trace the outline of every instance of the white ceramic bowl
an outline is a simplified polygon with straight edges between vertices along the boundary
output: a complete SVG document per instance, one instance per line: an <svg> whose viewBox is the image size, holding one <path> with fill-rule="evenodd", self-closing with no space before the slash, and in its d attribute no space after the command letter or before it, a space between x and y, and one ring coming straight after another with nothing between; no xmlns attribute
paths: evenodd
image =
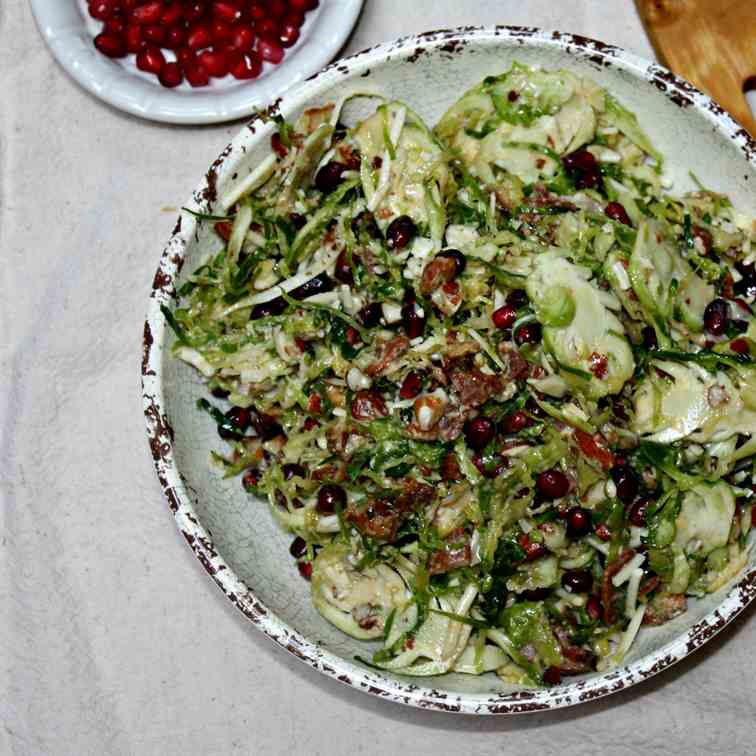
<svg viewBox="0 0 756 756"><path fill-rule="evenodd" d="M735 583L701 600L691 600L688 613L658 628L643 628L623 667L604 673L569 679L555 688L521 691L506 686L494 675L472 677L460 675L410 679L374 671L353 659L366 648L326 623L311 605L308 584L301 579L286 550L291 538L276 527L266 506L243 493L238 478L223 480L209 467L208 456L218 443L213 424L194 405L203 392L201 381L189 367L171 358L167 348L171 340L158 306L171 304L177 278L198 265L207 231L186 214L181 217L160 261L145 326L143 370L144 404L150 443L157 472L180 531L213 579L240 611L267 635L309 665L349 686L399 702L431 709L479 714L524 712L572 705L623 689L665 669L707 642L756 596L756 556ZM597 80L635 113L667 160L667 171L679 191L690 187L689 169L709 187L728 192L739 207L756 208L756 144L715 103L661 67L604 44L555 32L502 27L430 33L379 46L337 63L283 97L279 110L289 118L305 107L337 99L349 88L373 87L406 101L431 125L463 91L486 76L506 70L514 60L549 68L564 67ZM271 128L264 113L241 132L216 161L189 203L196 209L210 209L217 190L233 175L243 173L268 153ZM358 104L346 120L361 116Z"/></svg>
<svg viewBox="0 0 756 756"><path fill-rule="evenodd" d="M283 62L275 66L266 62L260 78L240 82L229 76L211 80L210 86L194 89L186 81L174 90L162 87L156 77L137 70L133 55L113 61L97 51L93 44L94 36L101 31L102 24L88 16L86 0L32 0L32 9L40 31L58 62L84 89L113 106L145 119L180 124L204 124L222 122L251 116L255 108L264 107L281 95L284 90L318 71L336 55L345 42L357 19L364 0L321 0L319 7L308 13L298 43L287 50Z"/></svg>

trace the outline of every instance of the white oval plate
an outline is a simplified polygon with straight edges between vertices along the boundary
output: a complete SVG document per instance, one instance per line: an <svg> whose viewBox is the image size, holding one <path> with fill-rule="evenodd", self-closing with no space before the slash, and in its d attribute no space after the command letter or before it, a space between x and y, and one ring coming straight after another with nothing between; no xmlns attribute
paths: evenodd
<svg viewBox="0 0 756 756"><path fill-rule="evenodd" d="M149 441L158 476L179 529L201 563L231 602L266 635L313 668L354 688L404 704L436 710L480 714L509 714L570 706L627 688L665 669L705 644L756 597L756 549L746 569L729 585L701 599L690 600L688 612L662 626L643 628L621 668L568 679L561 686L520 691L491 674L478 677L452 674L430 678L409 678L373 669L354 658L370 656L370 647L343 634L327 623L312 606L308 584L301 579L287 549L291 537L278 528L266 505L243 492L238 478L224 479L210 467L209 455L219 445L214 426L194 405L206 390L195 371L169 354L170 336L159 306L173 306L176 284L200 264L214 231L183 213L164 252L155 279L144 331L143 394ZM278 112L293 119L305 108L336 100L350 90L377 89L404 101L432 124L460 94L486 76L504 72L514 61L551 68L563 67L594 79L634 112L666 159L667 173L677 192L693 188L688 171L692 169L706 186L729 193L737 207L752 211L756 204L756 143L717 104L665 69L612 46L572 35L526 28L502 27L436 32L384 44L330 66L307 83L289 91L276 106L260 114L243 129L210 168L187 207L211 212L216 196L270 153L271 114ZM359 101L351 103L344 120L349 123L366 114Z"/></svg>
<svg viewBox="0 0 756 756"><path fill-rule="evenodd" d="M97 51L92 41L103 25L88 15L86 0L31 0L32 10L42 35L58 62L84 89L113 106L142 118L175 124L202 124L217 123L251 116L255 108L262 107L279 97L288 87L307 78L329 63L342 47L356 22L364 0L322 0L316 10L308 12L298 43L287 50L283 62L275 66L266 62L260 78L240 82L229 76L221 80L213 79L208 87L194 88L185 82L175 89L162 88L156 77L137 70L133 55L113 61Z"/></svg>

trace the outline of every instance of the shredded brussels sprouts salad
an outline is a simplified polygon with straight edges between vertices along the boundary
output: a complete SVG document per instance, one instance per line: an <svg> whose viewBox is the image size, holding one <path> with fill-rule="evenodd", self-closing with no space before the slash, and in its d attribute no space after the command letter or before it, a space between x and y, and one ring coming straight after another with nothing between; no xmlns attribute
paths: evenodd
<svg viewBox="0 0 756 756"><path fill-rule="evenodd" d="M179 290L180 307L163 311L176 336L172 351L203 374L211 399L200 399L227 445L213 458L227 476L241 475L252 508L265 499L281 526L295 535L290 549L321 616L352 637L367 641L368 664L407 675L492 672L518 685L556 685L564 676L606 669L621 662L642 625L659 625L686 611L687 598L718 590L748 562L756 427L755 225L723 195L702 188L678 197L667 193L661 157L630 112L596 84L566 71L545 71L517 65L469 90L431 130L407 104L377 98L374 113L350 129L340 123L341 104L308 110L293 124L279 118L270 156L228 190L199 222L214 224L216 245Z"/></svg>

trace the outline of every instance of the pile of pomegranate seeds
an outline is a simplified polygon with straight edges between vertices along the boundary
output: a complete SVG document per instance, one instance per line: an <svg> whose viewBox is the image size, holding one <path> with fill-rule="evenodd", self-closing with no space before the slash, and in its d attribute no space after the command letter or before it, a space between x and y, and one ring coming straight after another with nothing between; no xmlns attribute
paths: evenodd
<svg viewBox="0 0 756 756"><path fill-rule="evenodd" d="M95 48L108 57L121 58L134 53L138 69L155 75L164 87L176 87L186 79L192 87L207 86L212 78L222 78L230 74L237 79L253 79L261 73L264 60L276 65L284 59L285 49L297 43L306 12L318 8L319 0L89 0L88 9L91 17L103 22L103 29L94 39Z"/></svg>

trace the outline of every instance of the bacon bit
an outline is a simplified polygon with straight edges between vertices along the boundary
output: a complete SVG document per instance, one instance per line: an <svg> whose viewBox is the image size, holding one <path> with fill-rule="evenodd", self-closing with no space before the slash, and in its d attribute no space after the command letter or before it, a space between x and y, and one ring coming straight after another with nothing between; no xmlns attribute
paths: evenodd
<svg viewBox="0 0 756 756"><path fill-rule="evenodd" d="M456 275L456 261L450 257L442 257L438 256L429 262L424 269L419 287L421 294L427 296L431 294L443 284L452 281Z"/></svg>
<svg viewBox="0 0 756 756"><path fill-rule="evenodd" d="M574 436L579 446L581 451L585 456L598 462L603 469L607 470L614 466L614 457L612 453L605 445L605 439L599 434L592 436L586 432L579 429L574 430Z"/></svg>
<svg viewBox="0 0 756 756"><path fill-rule="evenodd" d="M435 441L440 440L447 442L455 440L461 435L465 424L469 416L469 412L461 412L456 408L447 405L447 410L436 425L427 431L423 431L415 420L405 427L405 433L410 437L417 440L430 441Z"/></svg>
<svg viewBox="0 0 756 756"><path fill-rule="evenodd" d="M539 170L544 168L542 167L544 167L546 163L545 159L541 158L536 159L536 166Z"/></svg>
<svg viewBox="0 0 756 756"><path fill-rule="evenodd" d="M360 342L360 338L359 334L353 326L348 326L345 332L345 336L347 343L353 346Z"/></svg>
<svg viewBox="0 0 756 756"><path fill-rule="evenodd" d="M308 411L313 414L320 414L322 410L322 400L320 394L314 394L309 397L308 407Z"/></svg>
<svg viewBox="0 0 756 756"><path fill-rule="evenodd" d="M371 629L377 625L378 618L374 616L369 616L360 620L359 620L358 624L360 628L367 630Z"/></svg>
<svg viewBox="0 0 756 756"><path fill-rule="evenodd" d="M453 452L448 452L441 461L440 473L443 481L458 481L462 479L461 469L456 454ZM754 513L756 513L756 508L754 508Z"/></svg>
<svg viewBox="0 0 756 756"><path fill-rule="evenodd" d="M713 244L713 240L711 234L706 230L698 226L694 226L691 230L692 236L700 240L703 246L705 255L708 255L712 248Z"/></svg>
<svg viewBox="0 0 756 756"><path fill-rule="evenodd" d="M722 296L726 299L734 299L734 279L730 273L726 273L723 278L722 287Z"/></svg>
<svg viewBox="0 0 756 756"><path fill-rule="evenodd" d="M542 378L545 374L544 368L539 365L531 366L529 373L531 378L537 379Z"/></svg>
<svg viewBox="0 0 756 756"><path fill-rule="evenodd" d="M337 466L333 464L328 464L314 470L311 475L312 479L317 481L330 480L337 482L345 481L346 477L346 465L344 464Z"/></svg>
<svg viewBox="0 0 756 756"><path fill-rule="evenodd" d="M410 637L406 640L404 645L405 649L410 650L414 649L415 644L414 639L415 638Z"/></svg>
<svg viewBox="0 0 756 756"><path fill-rule="evenodd" d="M461 342L456 340L456 332L452 331L447 336L447 345L444 349L444 356L449 363L458 358L472 354L478 353L481 349L480 344L476 341L463 341Z"/></svg>
<svg viewBox="0 0 756 756"><path fill-rule="evenodd" d="M643 625L661 625L686 611L687 607L687 600L686 595L663 593L656 596L646 608L643 619Z"/></svg>
<svg viewBox="0 0 756 756"><path fill-rule="evenodd" d="M562 675L572 675L581 674L592 670L596 659L596 655L589 651L571 643L567 631L562 627L558 626L553 630L559 642L561 650L565 660L559 668Z"/></svg>
<svg viewBox="0 0 756 756"><path fill-rule="evenodd" d="M601 379L605 378L608 372L608 361L607 357L596 352L593 352L590 356L590 362L591 364L590 371L596 378Z"/></svg>
<svg viewBox="0 0 756 756"><path fill-rule="evenodd" d="M609 528L603 523L595 528L595 533L598 538L606 542L611 541L612 537L612 534Z"/></svg>
<svg viewBox="0 0 756 756"><path fill-rule="evenodd" d="M499 353L502 358L507 370L506 377L512 380L524 380L529 377L530 369L529 363L520 355L519 351L501 342L498 348Z"/></svg>
<svg viewBox="0 0 756 756"><path fill-rule="evenodd" d="M734 340L730 344L730 348L735 352L742 355L749 353L749 345L747 339L743 338L739 338Z"/></svg>
<svg viewBox="0 0 756 756"><path fill-rule="evenodd" d="M295 342L301 353L302 352L306 352L308 349L308 342L307 342L299 337L295 337Z"/></svg>
<svg viewBox="0 0 756 756"><path fill-rule="evenodd" d="M221 221L215 223L214 227L219 236L221 236L225 241L229 241L232 229L232 223L228 221Z"/></svg>
<svg viewBox="0 0 756 756"><path fill-rule="evenodd" d="M661 581L658 575L654 575L643 582L640 586L638 591L638 595L641 596L645 595L651 592L657 588Z"/></svg>
<svg viewBox="0 0 756 756"><path fill-rule="evenodd" d="M447 372L453 388L459 395L462 405L466 407L476 407L485 403L491 396L499 393L502 387L499 376L482 373L478 368L466 369L465 365L453 364Z"/></svg>
<svg viewBox="0 0 756 756"><path fill-rule="evenodd" d="M393 506L392 502L386 499L370 500L364 509L348 508L344 515L345 521L354 524L363 534L376 539L389 542L394 541L402 521L404 513Z"/></svg>
<svg viewBox="0 0 756 756"><path fill-rule="evenodd" d="M518 542L521 547L526 552L525 561L532 561L542 556L546 553L546 547L542 544L531 542L527 534L523 533L518 538Z"/></svg>
<svg viewBox="0 0 756 756"><path fill-rule="evenodd" d="M632 549L628 549L619 556L616 561L606 566L604 572L602 586L603 620L606 625L612 625L614 621L614 612L612 607L613 591L612 579L622 568L626 564L635 556L636 552Z"/></svg>
<svg viewBox="0 0 756 756"><path fill-rule="evenodd" d="M379 156L375 156L372 161L371 165L372 165L373 169L378 170L382 167L383 161L381 157Z"/></svg>
<svg viewBox="0 0 756 756"><path fill-rule="evenodd" d="M341 161L346 165L348 170L359 170L361 162L360 158L356 151L349 145L342 143L338 149L341 157Z"/></svg>
<svg viewBox="0 0 756 756"><path fill-rule="evenodd" d="M273 150L278 156L280 158L285 158L289 151L287 147L283 144L281 138L280 133L276 132L271 137L271 146Z"/></svg>
<svg viewBox="0 0 756 756"><path fill-rule="evenodd" d="M377 361L366 368L364 372L370 377L374 377L385 372L390 365L409 348L409 339L405 336L399 335L389 340L379 342L376 348Z"/></svg>
<svg viewBox="0 0 756 756"><path fill-rule="evenodd" d="M428 570L431 575L444 573L461 566L468 566L472 559L472 554L469 542L461 546L457 545L462 539L470 538L463 528L458 528L447 536L448 545L442 550L436 551L431 555L428 566Z"/></svg>

